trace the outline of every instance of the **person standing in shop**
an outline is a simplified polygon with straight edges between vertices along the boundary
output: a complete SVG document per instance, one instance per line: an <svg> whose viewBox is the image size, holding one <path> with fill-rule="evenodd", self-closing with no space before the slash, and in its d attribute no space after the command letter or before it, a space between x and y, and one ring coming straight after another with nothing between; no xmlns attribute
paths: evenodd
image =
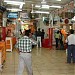
<svg viewBox="0 0 75 75"><path fill-rule="evenodd" d="M70 30L70 34L66 39L66 43L68 43L67 54L67 63L71 63L71 59L72 60L74 64L75 62L75 37L74 30L72 29Z"/></svg>
<svg viewBox="0 0 75 75"><path fill-rule="evenodd" d="M31 39L29 33L30 35L30 31L28 30L26 30L25 33L25 35L17 41L16 48L18 48L19 54L19 63L17 75L23 75L24 67L25 66L27 70L28 74L29 75L33 75L32 67L31 54L32 48L32 44L35 44L36 46L37 42L35 40Z"/></svg>
<svg viewBox="0 0 75 75"><path fill-rule="evenodd" d="M37 37L41 37L41 31L39 27L38 30L36 34Z"/></svg>
<svg viewBox="0 0 75 75"><path fill-rule="evenodd" d="M56 31L54 36L56 41L56 49L59 49L58 43L59 45L60 34L58 29L57 33Z"/></svg>
<svg viewBox="0 0 75 75"><path fill-rule="evenodd" d="M41 35L41 31L39 27L38 30L36 34L38 44L37 47L41 47L41 40L42 42Z"/></svg>

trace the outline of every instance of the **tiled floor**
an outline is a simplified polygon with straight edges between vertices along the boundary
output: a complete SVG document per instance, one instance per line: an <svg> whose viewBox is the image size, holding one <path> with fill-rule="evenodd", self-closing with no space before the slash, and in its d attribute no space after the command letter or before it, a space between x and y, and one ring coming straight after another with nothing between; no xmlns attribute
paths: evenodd
<svg viewBox="0 0 75 75"><path fill-rule="evenodd" d="M32 59L33 73L35 75L75 75L75 64L67 64L66 61L66 55L65 50L52 50L45 48L37 48L39 49L35 48L34 48L32 52ZM18 54L14 48L13 52L7 52L7 58L5 63L4 64L3 70L4 71L0 72L0 75L16 75L18 63ZM25 70L23 75L27 75L27 74L26 70Z"/></svg>

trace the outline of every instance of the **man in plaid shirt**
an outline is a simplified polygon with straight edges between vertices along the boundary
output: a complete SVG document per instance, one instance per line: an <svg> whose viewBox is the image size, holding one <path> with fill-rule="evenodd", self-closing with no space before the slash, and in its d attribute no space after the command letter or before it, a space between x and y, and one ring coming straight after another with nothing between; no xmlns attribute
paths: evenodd
<svg viewBox="0 0 75 75"><path fill-rule="evenodd" d="M17 41L16 47L18 48L19 52L19 62L18 71L17 75L23 75L24 67L25 65L28 73L28 75L33 75L32 68L31 58L32 44L36 44L35 45L38 43L30 38L29 37L29 33L30 33L27 29L25 32L25 36L24 36Z"/></svg>

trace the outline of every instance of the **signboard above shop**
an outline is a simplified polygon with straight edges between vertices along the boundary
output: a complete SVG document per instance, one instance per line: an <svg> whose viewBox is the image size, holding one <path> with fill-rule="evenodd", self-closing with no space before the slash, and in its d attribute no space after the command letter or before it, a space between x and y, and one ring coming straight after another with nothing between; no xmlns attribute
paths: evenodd
<svg viewBox="0 0 75 75"><path fill-rule="evenodd" d="M7 14L7 18L18 18L18 12L8 12Z"/></svg>
<svg viewBox="0 0 75 75"><path fill-rule="evenodd" d="M29 17L28 18L28 13L24 12L21 12L20 14L20 18L23 19L28 19Z"/></svg>

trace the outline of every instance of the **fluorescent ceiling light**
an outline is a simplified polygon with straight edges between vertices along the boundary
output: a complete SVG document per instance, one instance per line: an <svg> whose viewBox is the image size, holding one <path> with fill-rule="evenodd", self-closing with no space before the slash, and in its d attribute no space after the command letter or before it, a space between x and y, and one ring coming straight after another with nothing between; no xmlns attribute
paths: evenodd
<svg viewBox="0 0 75 75"><path fill-rule="evenodd" d="M46 11L35 11L35 13L39 13L48 14L50 13Z"/></svg>
<svg viewBox="0 0 75 75"><path fill-rule="evenodd" d="M14 4L10 3L6 3L8 4L17 5L21 6L19 8L21 9L23 6L23 4L19 4L15 3L17 4L13 3Z"/></svg>
<svg viewBox="0 0 75 75"><path fill-rule="evenodd" d="M45 14L49 14L49 12L45 11L35 11L30 13L38 13Z"/></svg>
<svg viewBox="0 0 75 75"><path fill-rule="evenodd" d="M7 4L17 5L21 5L20 4L16 3L7 2Z"/></svg>
<svg viewBox="0 0 75 75"><path fill-rule="evenodd" d="M42 5L42 7L40 8L44 8L49 9L49 5Z"/></svg>
<svg viewBox="0 0 75 75"><path fill-rule="evenodd" d="M46 2L41 2L41 4L46 4Z"/></svg>
<svg viewBox="0 0 75 75"><path fill-rule="evenodd" d="M46 4L46 1L44 0L40 3L42 4Z"/></svg>
<svg viewBox="0 0 75 75"><path fill-rule="evenodd" d="M57 6L53 5L48 7L57 8L63 8L61 6Z"/></svg>
<svg viewBox="0 0 75 75"><path fill-rule="evenodd" d="M23 6L22 2L21 4L15 3L17 4L13 3L14 4L10 3L6 3L9 4L16 5L20 5L19 9L20 7L20 10Z"/></svg>
<svg viewBox="0 0 75 75"><path fill-rule="evenodd" d="M19 9L20 7L20 9L24 6L22 5L26 3L18 1L13 1L5 0L3 1L6 2L8 4L16 5L20 5Z"/></svg>
<svg viewBox="0 0 75 75"><path fill-rule="evenodd" d="M11 8L13 9L7 8L7 10L16 11L23 11L21 9Z"/></svg>
<svg viewBox="0 0 75 75"><path fill-rule="evenodd" d="M23 3L13 3L9 2L6 4L18 5L20 5L20 10L23 6Z"/></svg>
<svg viewBox="0 0 75 75"><path fill-rule="evenodd" d="M60 1L62 0L58 0L56 1Z"/></svg>
<svg viewBox="0 0 75 75"><path fill-rule="evenodd" d="M36 8L40 8L42 6L38 5L35 5Z"/></svg>
<svg viewBox="0 0 75 75"><path fill-rule="evenodd" d="M6 2L8 4L16 4L20 5L21 4L26 4L23 2L17 1L13 1L5 0L3 1Z"/></svg>

